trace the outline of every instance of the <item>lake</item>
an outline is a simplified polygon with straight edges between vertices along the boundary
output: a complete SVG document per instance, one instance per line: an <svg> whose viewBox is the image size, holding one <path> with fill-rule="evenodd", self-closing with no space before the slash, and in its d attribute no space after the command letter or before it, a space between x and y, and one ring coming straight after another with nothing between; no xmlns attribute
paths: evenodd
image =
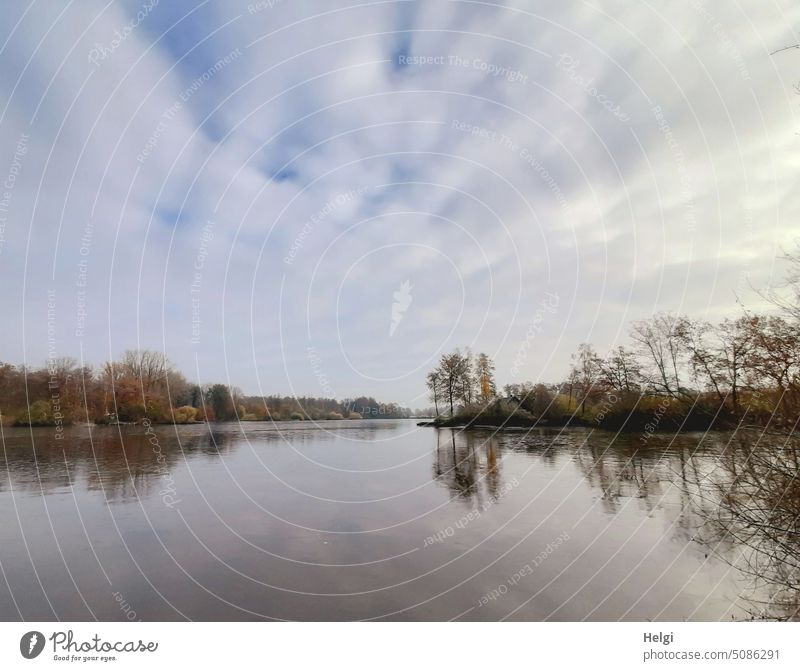
<svg viewBox="0 0 800 671"><path fill-rule="evenodd" d="M746 448L746 434L621 436L587 429L543 430L498 433L417 427L415 420L357 420L352 421L221 424L180 426L72 427L57 441L51 429L3 428L0 476L0 618L4 620L340 620L363 619L434 620L727 620L748 618L774 595L740 568L749 546L715 530L731 474L731 455Z"/></svg>

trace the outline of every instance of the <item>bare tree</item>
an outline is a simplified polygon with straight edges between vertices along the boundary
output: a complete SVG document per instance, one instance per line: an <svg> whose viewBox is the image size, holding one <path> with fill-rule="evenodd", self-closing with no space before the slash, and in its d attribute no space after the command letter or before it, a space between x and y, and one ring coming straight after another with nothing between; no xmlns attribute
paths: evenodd
<svg viewBox="0 0 800 671"><path fill-rule="evenodd" d="M652 390L677 398L683 394L680 371L685 351L681 335L676 329L680 322L679 318L669 313L659 313L648 319L638 321L633 324L631 331L631 337L644 361L642 369L643 379Z"/></svg>
<svg viewBox="0 0 800 671"><path fill-rule="evenodd" d="M776 286L770 288L765 291L758 291L759 295L776 307L783 313L784 318L792 322L796 325L800 324L800 244L792 252L784 254L783 258L789 265L788 271L783 281Z"/></svg>
<svg viewBox="0 0 800 671"><path fill-rule="evenodd" d="M753 578L754 584L771 588L772 593L761 616L793 620L800 615L800 484L797 476L800 465L800 446L796 437L790 434L764 432L754 436L746 432L737 435L743 443L742 449L728 449L721 463L725 469L719 474L719 483L711 482L718 492L718 521L725 537L735 539L739 545L749 548L751 552L741 553L736 563L737 569Z"/></svg>
<svg viewBox="0 0 800 671"><path fill-rule="evenodd" d="M471 351L468 347L464 356L463 369L461 376L459 387L459 398L466 404L471 404L476 397L477 378L473 366L473 360Z"/></svg>
<svg viewBox="0 0 800 671"><path fill-rule="evenodd" d="M150 350L126 350L123 355L120 362L112 365L120 369L120 373L125 377L132 378L139 382L143 392L160 391L166 387L167 376L171 371L171 364L164 353Z"/></svg>
<svg viewBox="0 0 800 671"><path fill-rule="evenodd" d="M608 357L599 361L600 368L599 373L601 385L620 391L633 391L637 389L641 375L639 365L633 352L619 345Z"/></svg>
<svg viewBox="0 0 800 671"><path fill-rule="evenodd" d="M426 380L426 384L430 392L430 397L434 404L436 417L438 417L439 413L438 403L442 388L441 374L439 369L435 369L427 374Z"/></svg>
<svg viewBox="0 0 800 671"><path fill-rule="evenodd" d="M572 356L573 362L572 368L576 373L576 379L578 387L580 391L580 404L581 414L584 414L587 399L594 393L601 376L601 371L600 360L592 346L587 343L580 343L577 353Z"/></svg>
<svg viewBox="0 0 800 671"><path fill-rule="evenodd" d="M713 339L716 334L713 326L708 322L701 320L692 320L682 317L677 320L675 327L675 332L687 354L694 380L704 387L712 389L716 394L720 403L724 403L725 399L723 373L719 365L719 349Z"/></svg>
<svg viewBox="0 0 800 671"><path fill-rule="evenodd" d="M751 352L753 343L750 321L749 317L742 317L733 321L726 319L714 328L718 344L717 348L716 367L730 392L734 412L738 413L739 407L740 390L745 383L745 377L747 373L747 362Z"/></svg>

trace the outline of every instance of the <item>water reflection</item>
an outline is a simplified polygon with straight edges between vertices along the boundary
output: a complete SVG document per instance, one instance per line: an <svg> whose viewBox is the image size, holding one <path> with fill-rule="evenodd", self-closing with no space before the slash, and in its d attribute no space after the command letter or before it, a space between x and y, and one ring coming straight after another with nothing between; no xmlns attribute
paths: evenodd
<svg viewBox="0 0 800 671"><path fill-rule="evenodd" d="M711 551L722 555L743 575L749 578L748 595L751 615L756 618L798 619L800 612L800 441L796 436L779 433L759 434L750 430L733 436L728 447L720 454L719 467L707 480L700 496L696 497L698 511L709 521L701 538Z"/></svg>
<svg viewBox="0 0 800 671"><path fill-rule="evenodd" d="M157 440L146 434L144 428L128 427L121 431L113 427L100 427L93 429L71 429L65 440L57 440L47 433L35 431L31 434L27 429L5 430L5 448L0 464L8 473L9 477L0 478L0 492L11 486L18 493L35 493L48 494L72 487L81 487L87 491L103 491L110 503L151 496L165 473L174 470L182 459L199 457L214 458L232 447L231 434L222 432L198 432L181 435L174 433L174 429L165 429L159 432Z"/></svg>
<svg viewBox="0 0 800 671"><path fill-rule="evenodd" d="M0 558L12 576L26 572L20 550L20 532L53 534L31 501L84 492L96 497L80 499L80 515L97 517L86 525L89 537L104 524L97 501L119 514L134 508L129 503L157 504L167 478L179 480L185 502L178 520L161 507L155 519L171 533L169 563L159 563L159 548L145 536L151 520L128 519L125 533L137 539L134 548L169 585L177 557L183 556L193 577L205 575L218 592L256 600L248 614L273 603L276 617L369 617L381 612L388 594L347 605L260 596L218 570L217 561L204 565L194 539L177 540L187 522L209 548L225 547L232 529L214 529L215 520L233 524L249 544L298 559L299 564L264 564L263 552L250 560L235 543L229 550L243 573L283 582L305 591L335 592L345 583L351 591L368 595L384 582L411 585L419 572L438 576L414 595L410 586L396 598L399 609L405 597L424 601L434 592L448 593L450 574L436 573L440 564L461 558L460 549L481 545L488 555L467 554L466 575L478 575L500 555L508 558L485 576L490 588L525 564L511 549L542 526L532 551L568 529L575 557L586 556L585 570L576 563L545 607L520 612L529 619L544 617L597 575L597 566L619 567L583 603L574 599L564 617L637 617L630 609L647 595L640 617L729 619L733 616L797 619L800 600L800 447L795 439L751 433L651 437L644 446L635 435L616 435L588 430L509 432L416 429L411 422L367 422L307 423L158 427L155 440L141 427L72 428L60 442L47 430L4 429L0 466L0 523ZM382 557L405 556L429 537L464 516L466 510L484 511L453 539L453 550L443 542L408 562L383 562ZM199 619L233 618L240 613L219 613L219 604L199 604L196 585L188 585L178 598ZM469 608L473 596L466 593L462 604L460 592L422 612L421 617L450 618ZM363 564L364 558L378 562L374 571L330 573L325 567ZM649 591L675 565L683 568L658 597ZM605 611L596 609L625 585L630 599ZM702 591L732 581L736 587L715 601ZM80 553L79 536L59 540L68 556L70 541ZM703 577L696 592L680 592L698 574ZM566 555L553 560L552 575L569 564ZM360 487L373 504L354 507ZM121 576L127 576L124 555L113 555ZM13 613L0 592L0 615L9 618ZM153 604L150 619L171 615ZM352 535L321 537L314 528ZM32 606L31 619L50 617ZM679 592L681 610L668 610ZM70 611L58 614L70 620L83 617ZM423 560L434 562L423 571L415 567ZM527 588L534 595L542 586L532 582ZM9 511L20 509L19 524ZM503 535L483 543L496 530ZM384 530L377 534L359 534L370 529Z"/></svg>
<svg viewBox="0 0 800 671"><path fill-rule="evenodd" d="M447 487L452 496L479 507L486 497L496 497L502 486L502 452L522 452L555 470L565 449L589 486L594 489L605 514L617 515L634 500L646 515L665 514L671 522L671 534L678 540L703 546L704 558L717 557L736 570L748 613L752 618L797 619L800 615L800 439L782 434L769 435L750 430L731 434L695 434L655 437L644 447L632 436L575 430L565 434L542 430L522 435L436 430L434 478Z"/></svg>

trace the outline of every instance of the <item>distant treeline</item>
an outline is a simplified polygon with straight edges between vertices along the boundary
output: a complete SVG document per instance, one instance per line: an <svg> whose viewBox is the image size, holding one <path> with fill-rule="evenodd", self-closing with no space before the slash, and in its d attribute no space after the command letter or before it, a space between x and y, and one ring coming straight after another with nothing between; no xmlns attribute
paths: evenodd
<svg viewBox="0 0 800 671"><path fill-rule="evenodd" d="M79 422L92 422L98 424L139 422L145 419L160 423L186 423L210 421L309 420L378 418L402 418L412 416L412 411L391 403L381 403L369 396L339 400L326 398L279 396L245 396L238 388L218 383L203 386L191 383L175 369L163 353L146 350L128 350L118 361L106 363L98 371L88 366L80 367L74 359L66 357L52 358L41 369L0 363L0 411L3 423L27 426L55 426L58 433L64 426Z"/></svg>
<svg viewBox="0 0 800 671"><path fill-rule="evenodd" d="M791 268L784 283L760 295L774 308L769 314L758 314L745 310L740 317L714 323L668 312L632 323L629 343L602 356L588 343L581 344L574 356L566 379L557 383L522 383L505 385L503 395L494 394L493 365L482 354L476 360L457 351L442 357L437 368L428 375L428 387L442 424L474 424L524 426L543 424L579 424L614 429L624 428L642 431L645 437L657 430L686 430L754 424L795 429L800 415L800 253L786 256Z"/></svg>

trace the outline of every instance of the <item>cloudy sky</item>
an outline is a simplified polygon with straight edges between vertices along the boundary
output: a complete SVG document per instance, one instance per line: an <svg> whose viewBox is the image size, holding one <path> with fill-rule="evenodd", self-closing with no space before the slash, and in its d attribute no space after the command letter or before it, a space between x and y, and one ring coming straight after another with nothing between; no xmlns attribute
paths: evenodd
<svg viewBox="0 0 800 671"><path fill-rule="evenodd" d="M229 382L251 392L346 396L363 393L420 407L429 362L458 345L494 356L500 382L559 379L578 343L591 340L601 352L625 341L630 321L667 309L714 319L737 313L736 298L755 306L750 286L764 287L783 272L775 258L798 234L800 48L769 53L799 43L800 4L786 0L619 2L336 1L23 1L6 6L0 32L0 315L0 360L38 365L52 352L98 363L133 346L163 350L192 380Z"/></svg>

